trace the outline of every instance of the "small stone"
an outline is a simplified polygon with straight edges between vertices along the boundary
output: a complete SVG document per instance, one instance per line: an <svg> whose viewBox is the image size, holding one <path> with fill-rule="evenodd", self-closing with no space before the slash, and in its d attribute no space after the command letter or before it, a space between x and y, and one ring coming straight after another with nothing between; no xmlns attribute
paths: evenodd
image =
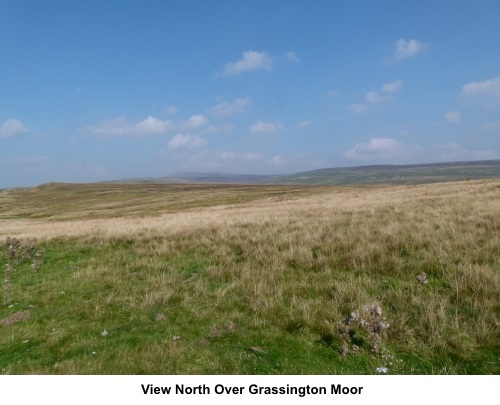
<svg viewBox="0 0 500 405"><path fill-rule="evenodd" d="M109 333L105 330L100 334L105 337L105 335L106 337Z"/></svg>
<svg viewBox="0 0 500 405"><path fill-rule="evenodd" d="M180 336L176 336L178 335L174 336L173 337L173 341L176 341L180 339Z"/></svg>
<svg viewBox="0 0 500 405"><path fill-rule="evenodd" d="M387 374L389 370L388 369L387 367L378 367L376 370L377 373L380 374Z"/></svg>

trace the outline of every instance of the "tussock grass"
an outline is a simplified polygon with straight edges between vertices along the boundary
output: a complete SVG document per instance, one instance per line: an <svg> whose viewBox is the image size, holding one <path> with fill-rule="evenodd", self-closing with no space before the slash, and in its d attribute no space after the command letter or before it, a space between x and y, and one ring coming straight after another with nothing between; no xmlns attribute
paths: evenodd
<svg viewBox="0 0 500 405"><path fill-rule="evenodd" d="M0 320L30 307L30 318L3 328L0 338L0 371L4 373L123 374L283 373L288 374L374 373L377 367L387 366L390 373L499 373L500 189L499 180L489 180L416 186L334 187L115 185L106 190L102 185L57 185L0 194L0 237L36 238L45 250L44 265L36 274L27 265L18 267L10 277L9 302L0 309ZM375 302L390 326L375 337L376 327L354 323L343 335L338 326L356 311L360 314ZM347 335L351 349L345 357L341 353ZM7 252L0 253L0 266L7 262ZM424 271L427 283L416 279ZM39 201L53 201L49 207Z"/></svg>

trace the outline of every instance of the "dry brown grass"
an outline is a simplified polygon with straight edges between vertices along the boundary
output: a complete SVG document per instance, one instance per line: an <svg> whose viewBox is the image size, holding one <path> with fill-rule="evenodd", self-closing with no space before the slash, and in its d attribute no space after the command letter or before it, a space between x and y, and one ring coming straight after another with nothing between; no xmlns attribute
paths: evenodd
<svg viewBox="0 0 500 405"><path fill-rule="evenodd" d="M298 196L289 190L283 190L283 195L276 197L263 196L250 202L226 204L217 201L212 205L185 209L180 199L178 212L155 212L151 215L147 207L147 201L157 199L145 190L140 202L146 209L135 206L134 214L140 209L140 218L127 212L115 213L113 218L78 219L86 214L80 211L80 206L65 206L62 220L55 219L60 213L55 206L51 206L46 218L34 219L23 218L9 219L0 219L0 239L12 235L24 238L34 237L43 240L64 236L86 236L102 238L131 237L150 237L173 234L186 230L215 227L222 230L237 225L254 225L272 227L289 226L292 231L300 229L303 240L310 240L307 232L317 233L316 226L326 222L346 222L349 228L340 230L343 234L364 233L368 231L369 220L383 220L376 225L384 227L377 232L387 235L396 235L402 231L401 219L417 223L419 229L429 237L453 226L449 221L451 215L458 221L476 220L485 221L500 212L500 182L494 180L488 181L422 185L416 186L318 188L310 187L309 192L314 195ZM37 197L30 201L25 201L23 210L35 212L40 209ZM14 191L3 195L4 200L27 199L29 195L17 196ZM352 216L366 215L362 220L366 226L352 223ZM85 207L90 210L103 204L96 198L93 206ZM133 207L135 202L125 200L121 202ZM304 195L308 191L306 186L299 191ZM49 207L42 207L48 212ZM339 230L331 230L336 234ZM18 205L16 200L12 205Z"/></svg>

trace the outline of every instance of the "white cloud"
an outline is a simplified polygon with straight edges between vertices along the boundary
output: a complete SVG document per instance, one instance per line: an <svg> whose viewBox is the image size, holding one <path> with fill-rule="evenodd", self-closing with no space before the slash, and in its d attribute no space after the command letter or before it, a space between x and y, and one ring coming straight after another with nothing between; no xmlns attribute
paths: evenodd
<svg viewBox="0 0 500 405"><path fill-rule="evenodd" d="M400 60L412 57L423 51L427 46L427 45L420 41L415 39L408 40L404 39L399 39L395 45L395 60Z"/></svg>
<svg viewBox="0 0 500 405"><path fill-rule="evenodd" d="M172 129L173 123L169 120L163 121L151 116L150 116L144 120L139 122L135 125L134 132L140 135L150 135L161 134L167 132L171 127Z"/></svg>
<svg viewBox="0 0 500 405"><path fill-rule="evenodd" d="M167 133L175 130L182 131L198 130L205 126L210 122L202 115L192 115L189 119L176 122L169 120L161 120L153 116L149 116L145 119L135 123L129 121L123 116L99 123L98 125L88 127L89 131L95 134L103 136L125 136L130 135L137 136L158 135Z"/></svg>
<svg viewBox="0 0 500 405"><path fill-rule="evenodd" d="M208 110L210 114L216 117L221 118L230 116L239 113L245 112L248 107L253 103L250 97L245 98L237 98L230 102L224 102L216 104L216 105Z"/></svg>
<svg viewBox="0 0 500 405"><path fill-rule="evenodd" d="M9 119L5 121L0 125L0 138L7 138L22 135L28 133L29 129L20 121L16 119Z"/></svg>
<svg viewBox="0 0 500 405"><path fill-rule="evenodd" d="M381 91L387 93L391 93L389 94L395 93L401 90L403 85L403 81L401 80L395 80L394 82L388 83L385 84L381 86Z"/></svg>
<svg viewBox="0 0 500 405"><path fill-rule="evenodd" d="M380 89L380 91L370 91L366 94L365 99L367 102L375 104L391 100L393 98L389 94L394 94L402 89L403 83L400 79L390 83L383 84Z"/></svg>
<svg viewBox="0 0 500 405"><path fill-rule="evenodd" d="M461 119L461 115L459 111L449 111L451 112L447 112L444 117L446 122L451 123L456 123L460 122Z"/></svg>
<svg viewBox="0 0 500 405"><path fill-rule="evenodd" d="M351 149L344 153L344 158L352 161L361 162L365 164L376 163L392 164L398 162L407 162L414 163L418 158L422 152L422 148L417 146L409 146L390 138L372 138L366 143L361 143L357 144Z"/></svg>
<svg viewBox="0 0 500 405"><path fill-rule="evenodd" d="M385 96L379 94L378 92L374 91L370 91L366 94L365 99L366 101L372 103L380 103L387 100L388 98Z"/></svg>
<svg viewBox="0 0 500 405"><path fill-rule="evenodd" d="M259 121L254 124L250 126L250 132L254 134L274 134L278 132L284 128L284 127L280 122L272 123L267 123L259 120Z"/></svg>
<svg viewBox="0 0 500 405"><path fill-rule="evenodd" d="M183 129L197 129L202 127L208 124L208 120L202 115L197 114L199 115L194 115L189 118L189 119L185 121L181 121L178 126Z"/></svg>
<svg viewBox="0 0 500 405"><path fill-rule="evenodd" d="M491 94L497 97L500 97L500 76L480 82L470 82L466 84L462 87L462 95L469 96L467 95L486 94Z"/></svg>
<svg viewBox="0 0 500 405"><path fill-rule="evenodd" d="M366 112L368 108L367 107L365 104L358 103L354 103L349 106L349 110L357 114L360 114Z"/></svg>
<svg viewBox="0 0 500 405"><path fill-rule="evenodd" d="M89 126L90 131L98 135L105 136L117 136L134 135L141 136L162 134L173 128L173 123L169 120L163 121L153 116L149 116L145 119L134 124L128 121L124 115L110 120L102 122L96 126Z"/></svg>
<svg viewBox="0 0 500 405"><path fill-rule="evenodd" d="M264 52L258 52L250 50L242 53L243 57L239 60L235 62L229 63L224 67L222 75L227 76L236 75L246 71L255 70L270 70L273 66L274 62L271 56Z"/></svg>
<svg viewBox="0 0 500 405"><path fill-rule="evenodd" d="M490 159L499 159L500 153L492 150L473 150L467 149L454 142L443 144L432 145L426 148L416 145L410 145L403 143L391 138L373 138L365 143L358 143L351 149L344 153L343 157L347 160L361 164L410 164L435 162L466 161Z"/></svg>
<svg viewBox="0 0 500 405"><path fill-rule="evenodd" d="M302 121L298 124L299 128L303 128L307 127L311 125L311 122L309 121L305 120L303 121Z"/></svg>
<svg viewBox="0 0 500 405"><path fill-rule="evenodd" d="M355 160L363 160L370 156L377 155L390 155L396 152L401 149L401 144L395 140L390 138L373 138L367 143L361 143L357 144L350 150L346 152L344 156L350 159Z"/></svg>
<svg viewBox="0 0 500 405"><path fill-rule="evenodd" d="M175 150L184 149L186 148L191 149L203 146L206 142L204 139L198 136L193 136L189 134L177 134L171 138L168 144L168 150Z"/></svg>
<svg viewBox="0 0 500 405"><path fill-rule="evenodd" d="M286 61L295 63L299 63L300 62L300 58L298 57L294 51L290 52L287 52L285 56Z"/></svg>

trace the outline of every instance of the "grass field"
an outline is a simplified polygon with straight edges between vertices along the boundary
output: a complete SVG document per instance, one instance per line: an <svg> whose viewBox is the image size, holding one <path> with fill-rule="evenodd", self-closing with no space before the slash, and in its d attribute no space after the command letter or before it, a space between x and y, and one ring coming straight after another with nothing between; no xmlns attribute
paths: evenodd
<svg viewBox="0 0 500 405"><path fill-rule="evenodd" d="M500 366L500 179L405 186L348 186L324 187L272 185L56 184L0 192L0 267L2 274L2 305L0 309L0 374L375 374L378 367L386 367L389 374L499 374ZM37 244L11 253L4 242L8 236L18 238L23 246L30 245L29 238L37 238ZM43 264L33 269L34 256L44 248Z"/></svg>

